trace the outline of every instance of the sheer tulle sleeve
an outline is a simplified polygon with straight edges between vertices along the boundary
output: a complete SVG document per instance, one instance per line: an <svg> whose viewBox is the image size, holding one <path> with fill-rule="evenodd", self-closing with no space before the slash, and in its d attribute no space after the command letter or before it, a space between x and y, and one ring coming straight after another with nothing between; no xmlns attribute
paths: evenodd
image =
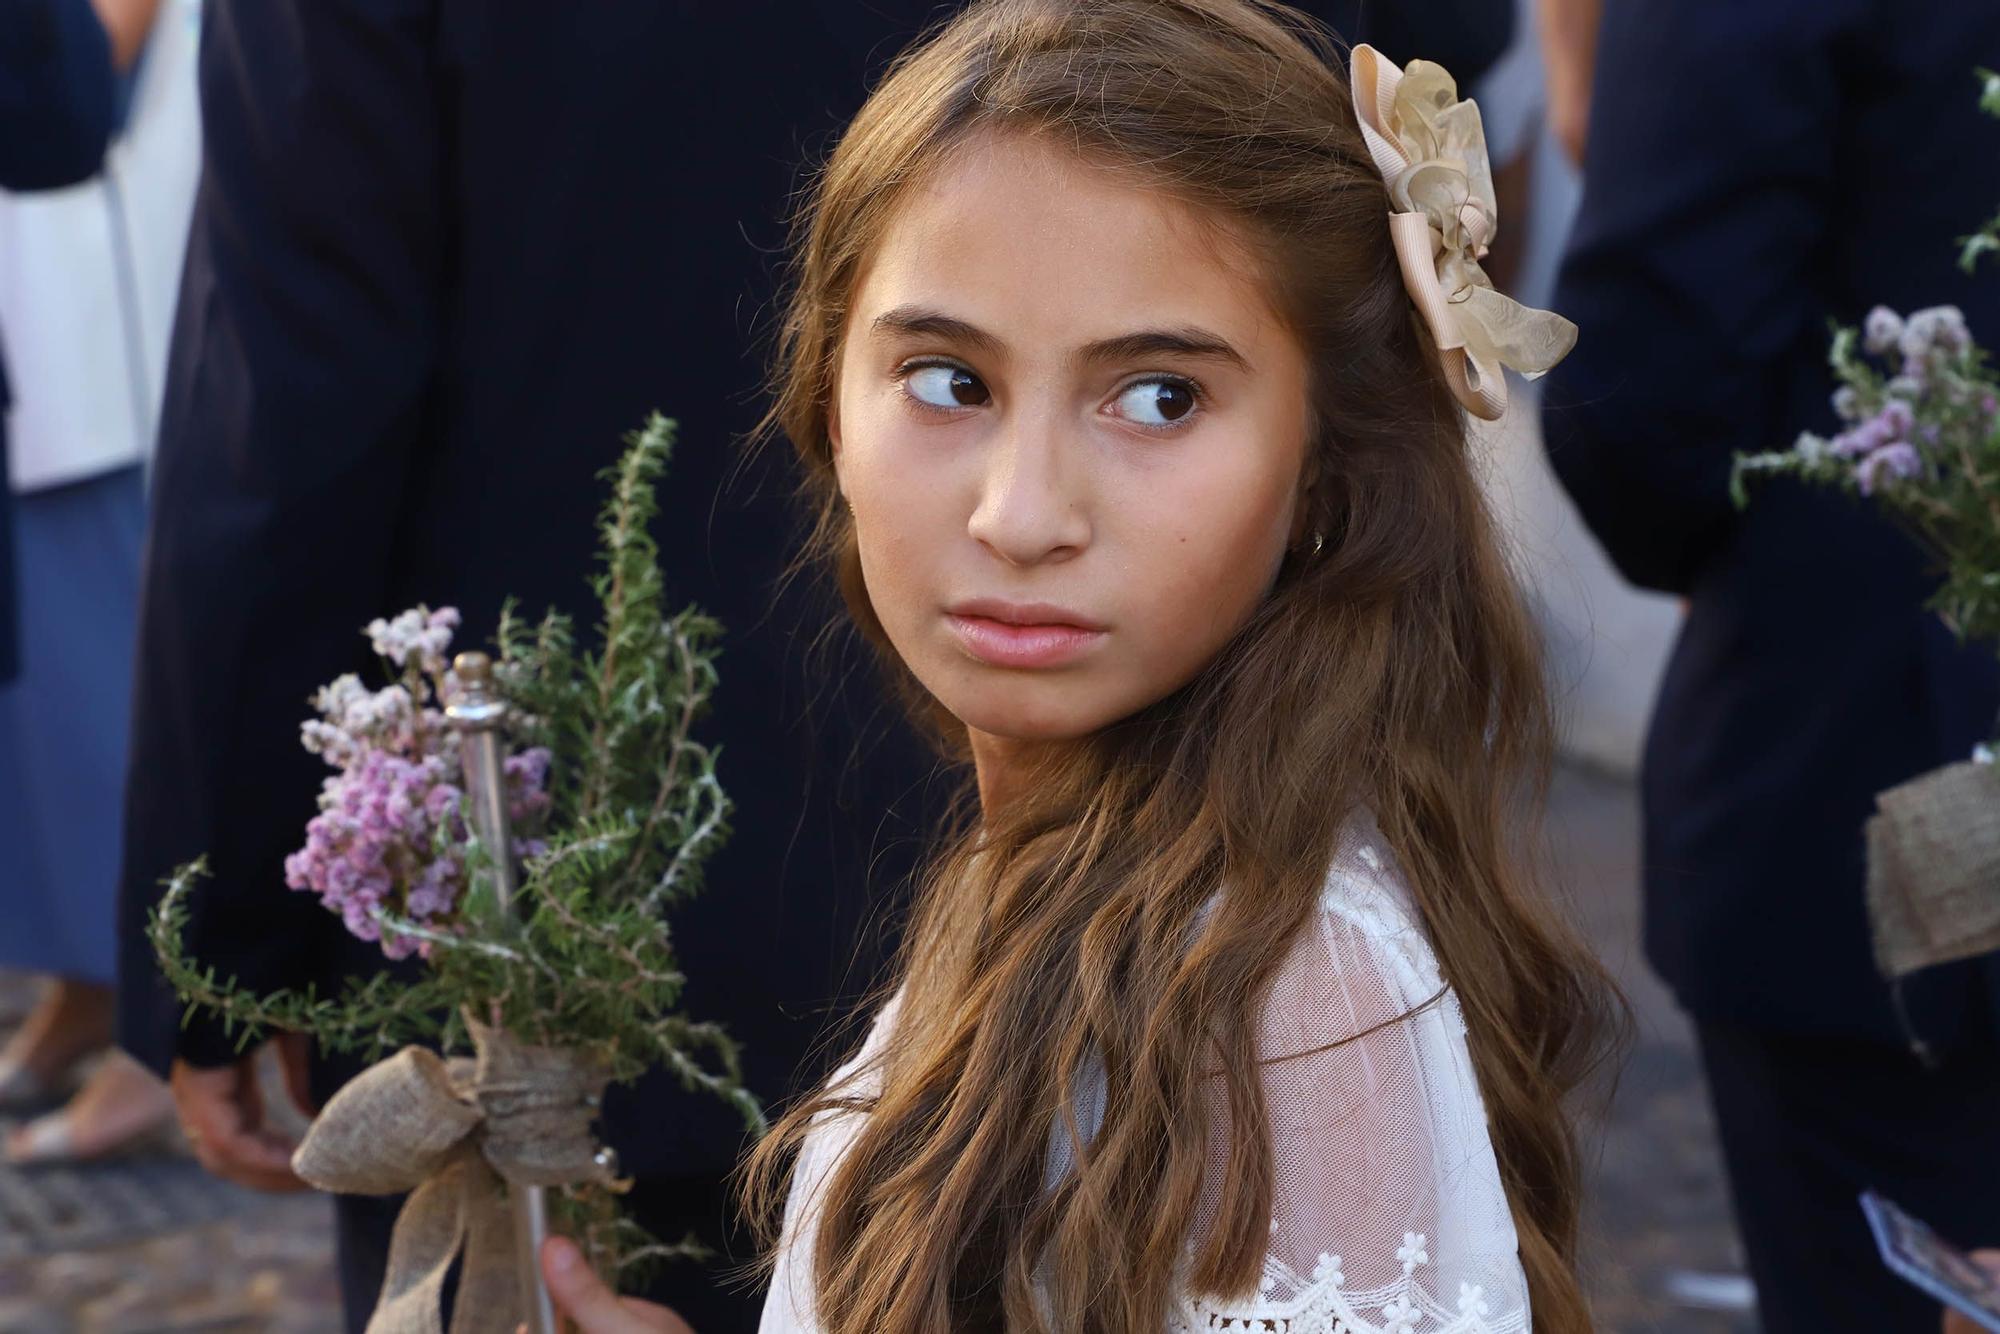
<svg viewBox="0 0 2000 1334"><path fill-rule="evenodd" d="M1525 1282L1455 994L1448 990L1389 853L1372 829L1350 840L1330 873L1321 911L1282 969L1267 1005L1259 1037L1275 1167L1274 1214L1264 1274L1255 1298L1232 1302L1184 1298L1177 1331L1274 1330L1284 1334L1516 1334L1530 1329ZM1214 1159L1222 1171L1220 1131Z"/></svg>
<svg viewBox="0 0 2000 1334"><path fill-rule="evenodd" d="M859 1130L862 1113L855 1111L826 1112L816 1115L794 1165L781 1236L760 1321L759 1334L818 1334L812 1258L817 1246L819 1203L832 1175ZM901 1000L899 992L880 1009L859 1052L831 1076L830 1083L865 1098L879 1088L879 1071L874 1067Z"/></svg>
<svg viewBox="0 0 2000 1334"><path fill-rule="evenodd" d="M1268 1000L1258 1035L1276 1171L1270 1244L1257 1294L1230 1302L1186 1295L1176 1301L1167 1334L1252 1330L1270 1334L1527 1334L1527 1291L1455 996L1443 987L1437 964L1384 843L1364 819L1331 870L1320 912L1290 955ZM820 1191L854 1137L858 1113L816 1120L799 1159L760 1334L815 1334L811 1268ZM865 1091L875 1072L868 1067L897 1008L890 1002L847 1074ZM1084 1079L1079 1122L1091 1128L1102 1111L1102 1073ZM1067 1141L1058 1135L1050 1147L1050 1182L1068 1170ZM1225 1130L1218 1131L1211 1159L1221 1173Z"/></svg>

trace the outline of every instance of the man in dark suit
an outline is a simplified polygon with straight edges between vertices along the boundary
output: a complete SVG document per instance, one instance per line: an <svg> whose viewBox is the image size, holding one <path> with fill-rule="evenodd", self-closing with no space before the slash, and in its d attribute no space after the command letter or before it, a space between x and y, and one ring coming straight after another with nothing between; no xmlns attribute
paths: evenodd
<svg viewBox="0 0 2000 1334"><path fill-rule="evenodd" d="M1828 320L1856 323L1877 302L1902 310L1956 302L1988 343L2000 337L2000 284L1956 271L1953 238L1972 230L2000 196L2000 126L1978 114L1975 65L2000 66L2000 7L1886 0L1628 0L1605 6L1587 143L1585 195L1554 304L1583 331L1577 350L1549 379L1544 418L1551 462L1599 540L1632 582L1683 596L1689 610L1655 707L1643 768L1647 954L1695 1020L1765 1328L1774 1331L1935 1330L1936 1306L1881 1268L1855 1199L1873 1185L1949 1235L1972 1241L2000 1236L2000 1045L1995 1042L1996 969L1990 960L1933 970L1892 991L1873 966L1863 898L1863 826L1878 791L1966 755L1993 731L2000 679L1990 646L1961 647L1922 603L1936 581L1918 550L1871 506L1798 484L1761 485L1743 513L1727 497L1733 454L1786 447L1801 429L1831 430Z"/></svg>
<svg viewBox="0 0 2000 1334"><path fill-rule="evenodd" d="M0 188L22 191L54 188L82 181L98 171L116 118L116 79L109 36L88 0L0 0ZM18 651L10 500L7 491L4 416L11 400L0 352L0 685L15 677Z"/></svg>
<svg viewBox="0 0 2000 1334"><path fill-rule="evenodd" d="M812 1077L811 1042L876 980L866 939L917 833L889 810L928 766L860 735L872 702L809 675L803 647L831 610L771 600L794 549L783 451L747 462L734 439L757 415L755 322L772 296L784 201L809 150L861 101L868 62L916 29L929 7L767 8L635 0L583 15L562 6L477 0L211 0L200 65L206 157L182 288L159 445L143 604L122 908L121 1045L172 1080L198 1150L213 1168L262 1187L294 1187L286 1145L259 1118L255 1068L210 1020L183 1027L142 935L162 875L197 853L215 872L195 897L188 941L195 958L262 991L314 982L324 991L386 964L310 897L284 888L281 859L300 844L324 765L299 747L297 728L314 685L370 665L362 625L420 601L462 609L461 646L486 642L505 594L593 622L594 516L623 435L657 406L682 425L656 528L672 599L699 602L727 626L721 688L704 736L720 743L738 834L709 867L707 891L673 917L691 1012L723 1021L744 1045L748 1085L773 1102ZM639 1184L634 1209L671 1240L691 1228L727 1248L723 1183L741 1148L737 1114L658 1075L607 1099L605 1134ZM357 1330L374 1304L394 1202L342 1199L338 1240L346 1306ZM710 1334L752 1327L756 1302L680 1264L655 1289ZM307 1102L323 1101L356 1063L314 1059ZM290 1072L307 1075L304 1043L287 1041Z"/></svg>
<svg viewBox="0 0 2000 1334"><path fill-rule="evenodd" d="M160 985L141 929L163 873L205 851L215 874L196 897L188 942L197 959L260 989L339 981L386 965L309 897L282 888L282 857L299 844L323 767L296 740L305 699L317 684L368 665L360 625L419 601L461 608L463 645L487 638L504 594L585 613L600 471L650 407L680 418L683 440L663 488L658 537L674 597L699 601L730 628L711 738L721 741L738 836L710 868L708 892L674 917L693 1012L724 1021L745 1044L749 1086L772 1100L816 1078L808 1044L871 980L871 950L856 951L874 890L895 886L921 824L885 813L923 768L907 758L867 762L870 702L802 672L803 645L827 610L771 605L771 588L793 555L783 459L745 463L730 438L755 420L758 318L770 300L793 170L858 106L874 69L942 7L923 0L770 6L633 0L589 13L513 0L210 0L201 62L206 151L164 407L144 601L124 883L121 1042L172 1079L199 1153L216 1170L263 1187L294 1187L286 1145L260 1119L255 1066L209 1021L187 1027ZM741 1144L731 1113L656 1078L607 1102L605 1133L639 1183L636 1211L670 1237L691 1226L726 1246L722 1180ZM338 1206L343 1290L357 1330L379 1286L392 1205L344 1198ZM652 1290L706 1334L750 1327L756 1303L681 1265ZM319 1101L354 1070L283 1039L287 1071Z"/></svg>
<svg viewBox="0 0 2000 1334"><path fill-rule="evenodd" d="M116 83L109 34L88 0L0 0L0 188L15 190L47 189L76 183L94 174L99 168L116 116Z"/></svg>

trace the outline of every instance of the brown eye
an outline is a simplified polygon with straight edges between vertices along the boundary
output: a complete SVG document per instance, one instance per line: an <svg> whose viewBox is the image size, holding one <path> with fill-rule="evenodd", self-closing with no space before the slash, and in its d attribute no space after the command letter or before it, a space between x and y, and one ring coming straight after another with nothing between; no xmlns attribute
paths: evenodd
<svg viewBox="0 0 2000 1334"><path fill-rule="evenodd" d="M1118 399L1119 414L1142 425L1157 427L1171 425L1186 418L1197 406L1198 393L1191 383L1177 379L1155 379L1136 383L1121 393Z"/></svg>
<svg viewBox="0 0 2000 1334"><path fill-rule="evenodd" d="M931 364L914 368L906 377L909 392L922 403L941 408L985 405L990 399L990 393L979 378L964 367L942 364Z"/></svg>

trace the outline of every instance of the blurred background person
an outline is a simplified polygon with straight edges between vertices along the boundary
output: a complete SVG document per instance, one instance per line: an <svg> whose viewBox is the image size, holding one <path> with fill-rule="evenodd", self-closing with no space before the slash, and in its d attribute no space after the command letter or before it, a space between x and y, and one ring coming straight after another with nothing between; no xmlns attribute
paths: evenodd
<svg viewBox="0 0 2000 1334"><path fill-rule="evenodd" d="M21 637L19 678L0 689L0 949L0 966L46 975L43 997L0 1052L0 1115L40 1112L67 1093L89 1060L97 1063L67 1104L7 1133L3 1153L17 1163L97 1156L131 1145L171 1119L166 1091L146 1070L112 1049L116 882L144 499L143 467L156 420L168 330L200 153L194 83L195 7L186 0L97 0L96 14L77 4L67 21L96 27L107 124L123 121L94 175L66 189L0 194L0 326L13 401L8 414L7 461L16 534ZM61 78L75 92L90 88L94 76L76 68ZM47 26L22 49L58 51Z"/></svg>
<svg viewBox="0 0 2000 1334"><path fill-rule="evenodd" d="M1602 0L1532 0L1539 29L1539 42L1546 89L1546 113L1549 132L1571 163L1580 167L1584 158L1598 31L1602 16Z"/></svg>
<svg viewBox="0 0 2000 1334"><path fill-rule="evenodd" d="M0 191L33 191L69 186L97 172L116 120L118 88L109 35L89 0L0 0ZM17 636L11 515L6 486L0 486L0 684L12 679L17 669ZM0 354L0 436L4 436L8 390ZM0 481L4 481L5 450L0 448Z"/></svg>
<svg viewBox="0 0 2000 1334"><path fill-rule="evenodd" d="M1733 454L1784 447L1803 429L1829 429L1828 320L1857 323L1871 306L1962 305L1976 336L2000 337L2000 287L1956 270L1954 241L1991 212L2000 127L1977 112L1974 66L2000 66L2000 7L1882 0L1626 0L1604 7L1583 146L1585 192L1554 303L1586 332L1575 354L1547 380L1544 420L1551 463L1611 558L1632 583L1687 599L1687 611L1652 716L1642 781L1647 955L1695 1022L1764 1328L1779 1332L1936 1330L1936 1305L1882 1267L1855 1200L1870 1185L1952 1237L2000 1235L2000 1045L1995 1041L1996 969L1991 959L1932 970L1893 992L1875 971L1863 901L1863 825L1878 791L1965 755L1993 730L2000 678L1989 647L1961 647L1922 602L1934 583L1917 548L1874 510L1835 494L1774 482L1739 514L1727 496Z"/></svg>

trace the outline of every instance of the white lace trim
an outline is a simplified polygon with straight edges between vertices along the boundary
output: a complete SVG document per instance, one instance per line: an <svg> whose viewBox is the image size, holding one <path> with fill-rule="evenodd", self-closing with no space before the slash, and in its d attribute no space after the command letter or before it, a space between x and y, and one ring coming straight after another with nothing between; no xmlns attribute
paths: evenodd
<svg viewBox="0 0 2000 1334"><path fill-rule="evenodd" d="M1482 1285L1461 1283L1455 1303L1442 1303L1425 1288L1417 1272L1429 1263L1426 1236L1408 1232L1396 1253L1405 1271L1399 1283L1368 1290L1347 1289L1340 1256L1322 1255L1310 1276L1300 1275L1276 1258L1267 1258L1257 1297L1244 1302L1217 1303L1182 1295L1167 1334L1211 1334L1215 1331L1258 1331L1262 1334L1527 1334L1526 1312L1515 1310L1494 1318ZM1272 1296L1278 1292L1290 1292L1288 1299Z"/></svg>

